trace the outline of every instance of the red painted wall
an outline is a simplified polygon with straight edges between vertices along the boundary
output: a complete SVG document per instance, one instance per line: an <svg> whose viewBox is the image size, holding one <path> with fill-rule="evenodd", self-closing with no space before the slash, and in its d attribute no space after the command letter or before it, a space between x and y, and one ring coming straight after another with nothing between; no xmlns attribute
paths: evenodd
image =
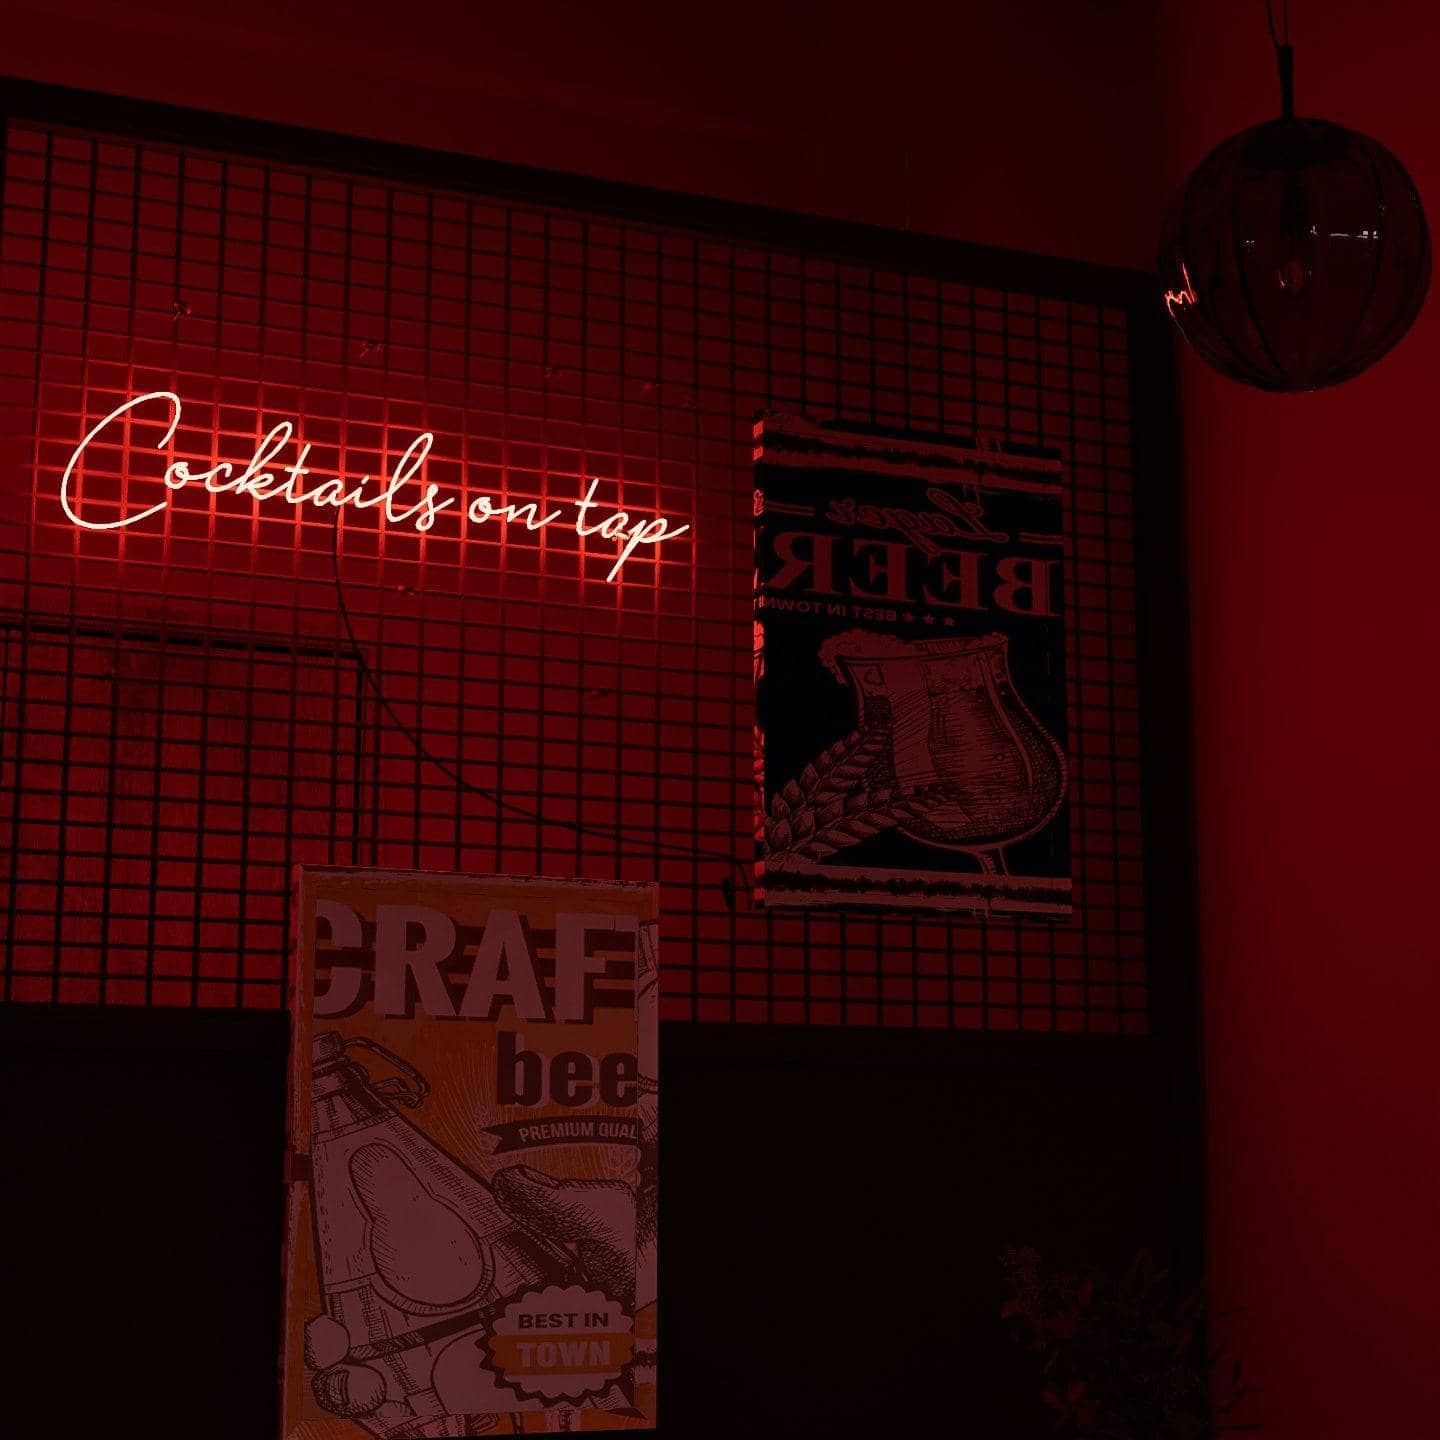
<svg viewBox="0 0 1440 1440"><path fill-rule="evenodd" d="M1433 301L1414 331L1375 371L1338 391L1288 400L1248 393L1183 360L1186 463L1190 488L1213 1268L1222 1303L1245 1306L1231 1337L1263 1392L1253 1406L1273 1440L1420 1436L1440 1411L1435 1325L1440 1099L1431 1039L1438 998L1434 907L1440 779L1434 723L1440 482L1427 440L1440 354L1440 302ZM895 225L1111 263L1148 265L1163 193L1213 142L1266 112L1274 88L1259 3L1077 5L1045 0L957 7L734 3L723 7L527 5L502 16L455 4L404 14L372 4L292 6L260 0L230 17L172 0L118 10L97 0L53 0L20 8L3 64L25 75ZM1299 107L1365 128L1398 150L1440 221L1440 138L1432 75L1440 11L1417 0L1295 0Z"/></svg>
<svg viewBox="0 0 1440 1440"><path fill-rule="evenodd" d="M1249 1307L1231 1323L1231 1339L1263 1389L1248 1414L1275 1440L1405 1440L1432 1432L1440 1409L1440 1332L1434 1298L1440 1287L1440 1086L1436 1065L1440 778L1436 666L1440 648L1440 480L1433 419L1440 368L1440 303L1433 285L1428 307L1398 350L1349 385L1307 397L1269 397L1219 379L1188 354L1182 358L1183 410L1190 502L1212 1265L1222 1304ZM1440 225L1440 112L1434 89L1440 7L1396 0L1359 7L1334 0L1294 0L1298 109L1359 127L1396 150ZM1174 182L1218 139L1261 118L1276 93L1260 5L1171 5L1166 49L1172 64L1168 157Z"/></svg>

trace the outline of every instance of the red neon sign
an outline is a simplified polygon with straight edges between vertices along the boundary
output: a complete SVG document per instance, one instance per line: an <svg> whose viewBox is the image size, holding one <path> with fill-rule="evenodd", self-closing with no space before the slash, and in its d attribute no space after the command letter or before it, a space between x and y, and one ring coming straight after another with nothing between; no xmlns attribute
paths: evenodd
<svg viewBox="0 0 1440 1440"><path fill-rule="evenodd" d="M382 483L367 475L355 480L339 475L316 480L307 462L313 447L302 441L292 460L282 464L279 457L296 439L295 423L285 419L270 428L243 464L224 460L202 470L183 460L172 461L164 471L163 483L172 494L195 484L214 496L225 494L318 509L378 510L382 525L428 532L442 513L461 504L460 496L444 494L441 486L424 478L424 466L435 440L433 432L421 432L410 442ZM601 481L592 479L585 493L569 505L541 512L538 503L504 504L482 493L460 511L469 526L522 524L532 532L560 522L582 539L596 535L620 547L606 581L617 581L625 564L644 546L657 546L691 529L664 516L634 519L626 510L603 511L595 495ZM72 453L60 480L59 499L67 518L80 529L103 531L127 529L167 510L169 497L115 520L89 520L80 513L71 480L88 447L112 425L134 410L152 402L166 402L170 419L154 448L162 451L172 442L182 416L182 401L174 391L153 391L128 399L92 427ZM419 497L407 504L401 497L408 492Z"/></svg>

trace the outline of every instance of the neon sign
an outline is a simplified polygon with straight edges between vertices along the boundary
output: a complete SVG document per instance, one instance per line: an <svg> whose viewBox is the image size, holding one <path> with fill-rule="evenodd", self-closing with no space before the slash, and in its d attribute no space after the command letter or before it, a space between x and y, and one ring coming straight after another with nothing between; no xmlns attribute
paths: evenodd
<svg viewBox="0 0 1440 1440"><path fill-rule="evenodd" d="M225 460L203 470L182 459L171 462L164 471L163 482L172 494L196 484L212 495L231 494L268 502L327 509L379 510L382 524L427 533L442 513L461 504L460 497L444 494L440 486L423 478L423 469L436 437L429 431L417 435L398 458L385 482L374 482L369 475L353 481L338 475L306 485L312 473L306 462L313 447L302 442L293 460L282 464L278 459L295 438L295 424L287 419L272 426L243 465ZM541 512L538 503L500 504L487 495L477 495L461 512L470 526L521 524L532 533L561 522L582 539L597 536L620 547L606 581L614 584L626 563L644 546L654 547L691 529L664 516L634 519L624 509L603 513L595 495L601 481L592 478L588 490L571 505ZM77 508L71 479L87 448L112 425L141 406L164 401L170 408L170 419L154 449L164 450L172 441L180 423L183 405L177 393L161 390L132 397L93 426L72 453L60 481L59 500L68 519L79 528L100 531L121 530L140 523L168 509L169 497L113 521L86 519ZM400 497L414 482L416 498L409 504Z"/></svg>

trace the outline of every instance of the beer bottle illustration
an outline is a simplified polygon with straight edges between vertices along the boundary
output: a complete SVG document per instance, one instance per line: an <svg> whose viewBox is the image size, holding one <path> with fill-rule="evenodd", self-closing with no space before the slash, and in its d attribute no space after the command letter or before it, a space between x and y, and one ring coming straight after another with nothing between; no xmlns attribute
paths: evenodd
<svg viewBox="0 0 1440 1440"><path fill-rule="evenodd" d="M509 1298L532 1287L577 1281L576 1261L566 1248L526 1227L504 1210L487 1183L424 1133L402 1111L419 1108L430 1087L417 1069L371 1040L328 1031L315 1036L312 1055L310 1198L317 1272L324 1311L305 1325L305 1355L318 1405L332 1414L352 1419L381 1440L472 1434L465 1418L541 1407L500 1382L484 1362L489 1327ZM353 1053L366 1049L400 1073L375 1080Z"/></svg>

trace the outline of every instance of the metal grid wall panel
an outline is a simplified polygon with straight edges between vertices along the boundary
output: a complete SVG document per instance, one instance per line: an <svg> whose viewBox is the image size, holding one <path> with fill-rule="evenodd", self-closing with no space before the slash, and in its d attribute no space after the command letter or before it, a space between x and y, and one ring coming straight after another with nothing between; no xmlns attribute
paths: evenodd
<svg viewBox="0 0 1440 1440"><path fill-rule="evenodd" d="M972 286L949 278L532 202L305 168L301 165L13 123L7 132L0 284L0 621L0 952L9 999L278 1006L285 1003L289 867L304 862L661 880L666 1016L707 1020L1140 1032L1148 998L1140 796L1128 322L1124 308ZM835 910L770 915L753 905L751 421L763 409L1056 446L1065 459L1074 921L1062 924ZM291 420L314 476L387 476L419 432L435 435L426 476L466 502L571 507L594 478L603 508L670 517L690 530L633 558L610 584L615 545L565 527L458 526L454 510L423 535L356 508L322 510L161 483L167 462L244 464L278 422ZM100 526L161 504L145 522L100 530L74 525L60 504L63 471L86 432L132 395L174 391L184 411L163 451L163 403L105 429L70 478L73 509Z"/></svg>

